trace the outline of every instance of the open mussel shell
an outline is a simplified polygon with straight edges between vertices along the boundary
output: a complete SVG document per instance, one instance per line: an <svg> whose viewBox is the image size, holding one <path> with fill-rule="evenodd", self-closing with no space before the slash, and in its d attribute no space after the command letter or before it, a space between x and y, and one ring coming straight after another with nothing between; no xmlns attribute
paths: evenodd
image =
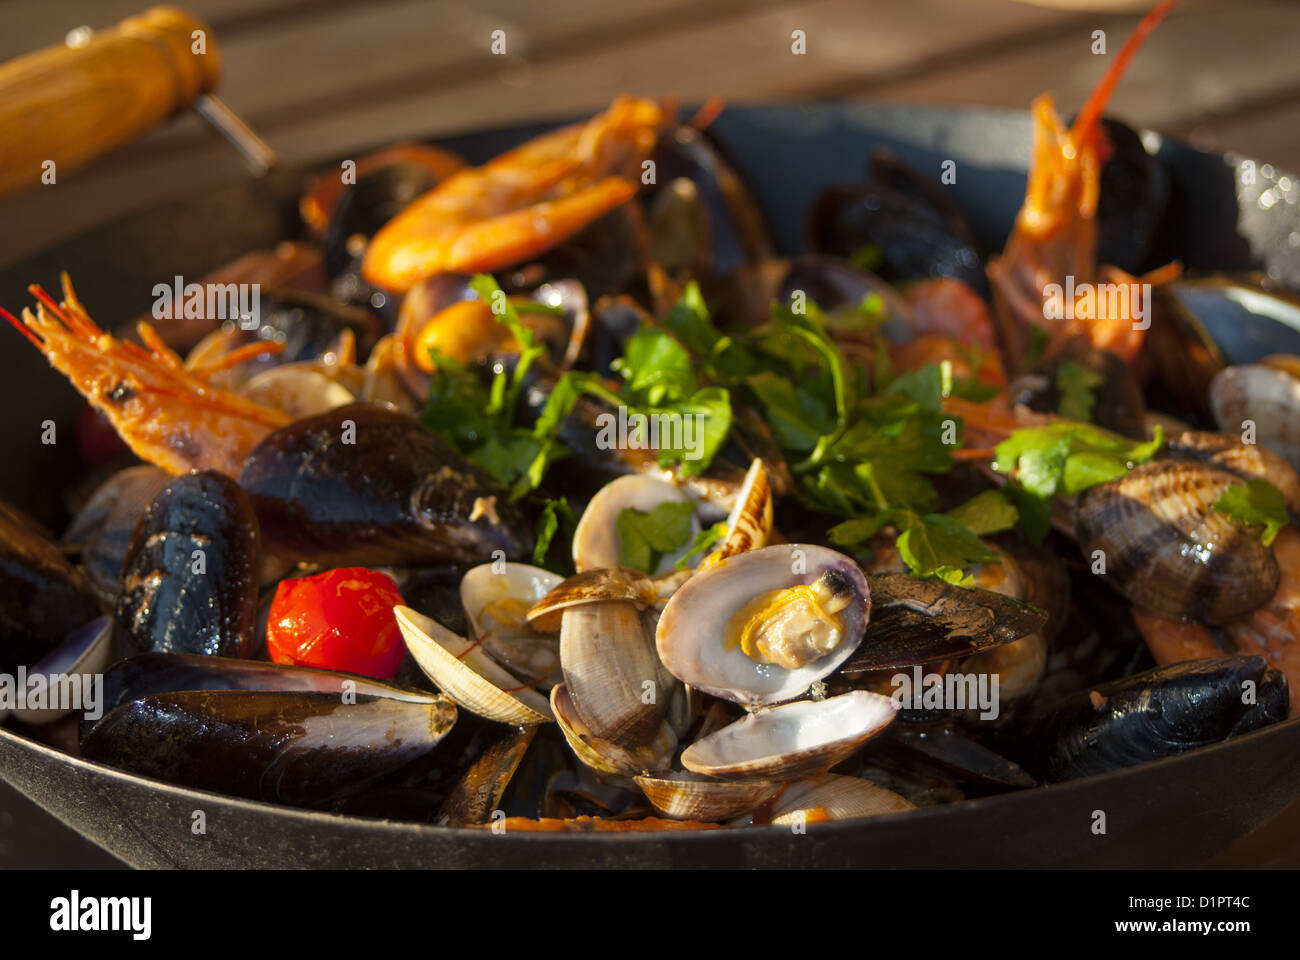
<svg viewBox="0 0 1300 960"><path fill-rule="evenodd" d="M343 698L340 694L231 690L181 692L155 695L127 702L103 718L81 745L84 758L182 786L257 800L304 806L322 806L364 791L370 784L431 751L456 723L456 707L444 697L422 702L364 695Z"/></svg>
<svg viewBox="0 0 1300 960"><path fill-rule="evenodd" d="M747 705L766 705L794 699L845 662L861 641L871 606L871 597L864 574L850 558L821 546L792 543L747 551L697 574L672 596L663 610L656 629L656 646L663 665L678 679L704 692ZM839 612L841 640L832 651L795 669L754 660L739 647L729 648L724 639L728 623L750 602L764 593L816 583L830 575L852 593L852 600Z"/></svg>
<svg viewBox="0 0 1300 960"><path fill-rule="evenodd" d="M550 706L561 732L574 753L583 764L599 772L627 776L668 769L678 744L676 736L668 723L662 723L655 735L649 742L630 747L624 746L596 736L581 719L565 684L558 684L550 692Z"/></svg>
<svg viewBox="0 0 1300 960"><path fill-rule="evenodd" d="M95 675L102 673L110 661L112 625L111 618L102 616L71 632L64 643L27 670L29 685L32 677L39 676L48 680L50 700L55 699L55 684L65 692L72 705L59 707L52 705L41 708L14 709L13 714L18 720L31 725L44 725L63 718L76 710L78 702L90 705L91 688Z"/></svg>
<svg viewBox="0 0 1300 960"><path fill-rule="evenodd" d="M400 629L410 652L425 673L449 698L474 713L499 722L523 726L548 722L553 718L545 697L521 682L487 655L479 645L453 633L435 621L407 607L397 606L394 611Z"/></svg>
<svg viewBox="0 0 1300 960"><path fill-rule="evenodd" d="M1212 507L1229 487L1243 483L1238 476L1209 463L1160 459L1140 465L1121 478L1089 489L1078 503L1076 525L1079 542L1086 555L1095 557L1100 550L1106 564L1105 580L1135 604L1155 612L1217 625L1249 613L1269 601L1277 589L1281 573L1272 551L1254 534Z"/></svg>
<svg viewBox="0 0 1300 960"><path fill-rule="evenodd" d="M888 573L871 575L872 617L864 639L844 665L844 671L885 670L967 656L1008 643L1042 629L1047 619L1046 612L1027 603L988 590L958 587L938 580L921 580L904 574Z"/></svg>
<svg viewBox="0 0 1300 960"><path fill-rule="evenodd" d="M861 818L914 810L915 805L897 793L862 778L832 774L823 777L804 779L791 784L780 794L773 806L770 820L771 824L784 826Z"/></svg>
<svg viewBox="0 0 1300 960"><path fill-rule="evenodd" d="M418 703L433 703L438 695L359 675L303 666L197 654L145 653L115 663L104 672L102 715L129 701L159 694L187 691L268 691L286 693L324 693L339 697L353 694L381 697ZM102 717L86 715L82 720L80 736L83 740Z"/></svg>
<svg viewBox="0 0 1300 960"><path fill-rule="evenodd" d="M854 691L823 700L803 700L757 711L690 745L681 756L681 764L691 771L708 777L784 780L825 772L860 749L864 743L884 730L895 718L899 706L891 698L864 691Z"/></svg>
<svg viewBox="0 0 1300 960"><path fill-rule="evenodd" d="M689 503L691 497L672 483L645 475L629 475L618 478L603 486L587 505L575 530L572 549L575 569L581 571L617 567L620 563L619 518L623 510L632 509L647 513L664 503ZM670 571L687 552L699 530L698 518L691 518L691 537L680 549L661 558L656 574Z"/></svg>
<svg viewBox="0 0 1300 960"><path fill-rule="evenodd" d="M781 787L780 781L758 780L714 780L687 772L668 772L654 775L640 775L633 779L657 812L672 819L711 821L728 820L754 809L775 794Z"/></svg>

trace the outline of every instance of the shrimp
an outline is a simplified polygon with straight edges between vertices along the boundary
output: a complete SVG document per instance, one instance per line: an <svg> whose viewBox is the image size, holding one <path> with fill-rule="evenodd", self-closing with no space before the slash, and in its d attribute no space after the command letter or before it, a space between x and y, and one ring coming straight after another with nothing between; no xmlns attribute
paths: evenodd
<svg viewBox="0 0 1300 960"><path fill-rule="evenodd" d="M1134 618L1153 657L1161 665L1192 659L1220 657L1229 654L1258 655L1287 676L1290 696L1290 716L1300 715L1300 529L1289 525L1281 531L1272 545L1281 573L1279 585L1271 600L1248 615L1221 628L1222 634L1200 623L1179 620L1133 608Z"/></svg>
<svg viewBox="0 0 1300 960"><path fill-rule="evenodd" d="M186 369L177 353L168 348L148 323L138 324L143 347L116 339L96 326L78 299L66 272L62 277L64 299L58 303L38 285L28 288L37 300L35 312L26 307L20 320L1 308L0 314L33 343L91 404L106 416L134 454L176 476L197 469L215 469L237 480L247 455L268 434L292 420L285 412L253 402L210 384L205 377L224 367L279 348L279 344L254 344L231 352L218 364L197 372Z"/></svg>
<svg viewBox="0 0 1300 960"><path fill-rule="evenodd" d="M638 177L664 126L667 112L653 101L619 97L606 112L588 121L537 137L479 167L460 170L409 205L373 237L363 260L365 280L396 293L404 293L420 280L436 273L494 271L545 251L635 196Z"/></svg>
<svg viewBox="0 0 1300 960"><path fill-rule="evenodd" d="M1108 283L1153 282L1167 278L1164 272L1149 278L1132 278L1112 267L1099 267L1097 262L1098 230L1096 216L1099 199L1101 170L1110 148L1099 120L1127 65L1142 43L1179 0L1161 0L1140 22L1085 103L1072 125L1066 129L1049 94L1039 95L1032 104L1034 140L1026 197L1002 255L991 259L987 271L994 294L995 312L1005 357L1013 363L1030 354L1029 327L1042 327L1056 341L1084 333L1092 345L1109 349L1132 363L1141 345L1143 328L1133 323L1132 301L1097 297L1092 306L1076 309L1047 310L1049 285L1069 290L1068 277L1082 298L1099 277ZM1047 314L1076 317L1076 321L1047 320Z"/></svg>

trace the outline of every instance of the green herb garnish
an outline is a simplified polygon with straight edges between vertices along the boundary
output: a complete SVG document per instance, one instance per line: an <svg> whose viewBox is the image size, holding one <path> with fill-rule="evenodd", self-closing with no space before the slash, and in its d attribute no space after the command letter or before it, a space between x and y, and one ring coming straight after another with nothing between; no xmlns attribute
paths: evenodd
<svg viewBox="0 0 1300 960"><path fill-rule="evenodd" d="M620 565L639 570L647 574L654 574L665 556L674 553L691 541L691 521L695 511L695 503L687 501L669 501L660 504L648 512L629 507L620 511L616 523Z"/></svg>
<svg viewBox="0 0 1300 960"><path fill-rule="evenodd" d="M1289 518L1284 495L1274 484L1259 478L1252 478L1243 485L1229 486L1213 505L1213 509L1245 527L1264 526L1260 537L1264 545L1270 545L1282 528L1288 524Z"/></svg>
<svg viewBox="0 0 1300 960"><path fill-rule="evenodd" d="M1105 379L1102 374L1072 361L1065 361L1060 364L1056 373L1056 385L1061 394L1057 410L1062 417L1085 422L1091 420L1096 401L1096 392Z"/></svg>

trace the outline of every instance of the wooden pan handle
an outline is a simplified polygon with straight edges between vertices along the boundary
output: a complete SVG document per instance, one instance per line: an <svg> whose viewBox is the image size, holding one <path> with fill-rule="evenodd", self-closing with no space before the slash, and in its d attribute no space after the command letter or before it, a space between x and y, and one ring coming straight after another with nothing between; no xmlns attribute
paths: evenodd
<svg viewBox="0 0 1300 960"><path fill-rule="evenodd" d="M175 8L159 5L110 29L93 33L83 46L51 46L0 65L0 131L4 131L4 143L0 147L0 195L41 182L47 161L54 161L56 179L123 145L194 102L201 95L217 88L221 75L221 57L211 29L196 16ZM201 47L195 32L201 31Z"/></svg>

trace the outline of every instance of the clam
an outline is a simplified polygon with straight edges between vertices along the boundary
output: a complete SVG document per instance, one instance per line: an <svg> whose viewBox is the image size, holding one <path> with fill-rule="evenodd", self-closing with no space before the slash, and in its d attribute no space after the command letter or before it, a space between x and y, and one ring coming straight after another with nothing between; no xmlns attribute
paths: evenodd
<svg viewBox="0 0 1300 960"><path fill-rule="evenodd" d="M1104 579L1136 605L1155 612L1219 625L1254 610L1270 600L1279 585L1280 571L1272 551L1256 536L1211 507L1227 489L1242 482L1238 476L1210 463L1170 460L1143 463L1119 479L1091 488L1082 496L1077 511L1077 537L1086 557L1100 550L1107 566Z"/></svg>
<svg viewBox="0 0 1300 960"><path fill-rule="evenodd" d="M576 571L582 571L620 566L620 551L618 521L622 510L633 509L647 513L666 502L689 503L691 498L673 483L649 476L633 474L621 477L603 486L591 500L579 521L573 537L573 559ZM683 547L662 557L654 574L671 572L687 552L699 529L698 519L691 517L691 537Z"/></svg>
<svg viewBox="0 0 1300 960"><path fill-rule="evenodd" d="M1216 375L1210 385L1209 396L1215 419L1221 430L1238 436L1247 428L1247 420L1254 423L1254 439L1283 457L1293 468L1300 469L1300 370L1300 358L1272 356L1259 363L1227 367Z"/></svg>
<svg viewBox="0 0 1300 960"><path fill-rule="evenodd" d="M747 551L694 576L672 597L660 616L655 639L661 661L675 677L702 691L749 706L769 705L793 699L840 666L854 651L864 635L871 597L864 574L851 559L824 547L798 544L773 546Z"/></svg>
<svg viewBox="0 0 1300 960"><path fill-rule="evenodd" d="M672 690L663 686L666 679L641 613L654 598L653 586L646 576L624 568L580 572L559 585L529 611L528 620L537 629L553 632L559 619L561 669L577 715L594 736L628 748L643 745L655 737L665 717Z"/></svg>
<svg viewBox="0 0 1300 960"><path fill-rule="evenodd" d="M773 807L771 821L772 825L789 825L830 820L846 820L900 812L915 809L915 805L900 795L865 779L832 774L820 778L800 780L781 793Z"/></svg>
<svg viewBox="0 0 1300 960"><path fill-rule="evenodd" d="M825 772L848 757L892 722L899 707L891 698L864 691L853 691L823 700L803 700L759 710L690 745L681 756L682 765L694 773L719 778L787 780Z"/></svg>
<svg viewBox="0 0 1300 960"><path fill-rule="evenodd" d="M519 680L485 653L481 646L453 633L434 620L400 604L393 609L408 648L420 667L447 697L471 712L500 722L523 726L543 723L553 719L546 698Z"/></svg>
<svg viewBox="0 0 1300 960"><path fill-rule="evenodd" d="M297 363L268 369L256 374L239 389L238 393L247 399L288 413L295 419L312 416L352 403L356 398L348 388L306 363Z"/></svg>
<svg viewBox="0 0 1300 960"><path fill-rule="evenodd" d="M676 677L692 687L746 706L750 714L699 739L684 751L680 762L690 772L716 778L783 780L828 770L888 726L899 709L891 698L860 690L827 699L790 702L840 666L863 639L871 600L864 574L849 558L828 549L809 545L782 545L747 551L697 574L665 605L655 635L662 662Z"/></svg>
<svg viewBox="0 0 1300 960"><path fill-rule="evenodd" d="M547 690L556 682L559 669L559 652L556 637L534 630L526 621L527 611L563 580L560 576L538 567L520 563L481 564L467 571L460 583L460 597L469 625L471 635L491 657L513 674L530 683L537 683Z"/></svg>
<svg viewBox="0 0 1300 960"><path fill-rule="evenodd" d="M677 737L666 722L660 724L652 737L646 742L629 747L597 736L583 721L565 684L560 684L551 689L550 706L559 727L570 747L581 762L599 772L626 776L668 769L677 746Z"/></svg>
<svg viewBox="0 0 1300 960"><path fill-rule="evenodd" d="M1207 461L1245 479L1258 478L1268 481L1282 492L1288 508L1293 515L1300 516L1300 476L1287 460L1262 443L1243 443L1237 435L1185 430L1171 433L1164 450L1172 456L1181 459Z"/></svg>
<svg viewBox="0 0 1300 960"><path fill-rule="evenodd" d="M764 547L772 533L773 519L772 491L765 465L762 459L756 457L752 462L726 522L727 530L724 540L701 564L701 568L715 565L728 558L747 551Z"/></svg>
<svg viewBox="0 0 1300 960"><path fill-rule="evenodd" d="M1034 693L1046 670L1048 647L1044 632L1035 630L1009 643L996 646L975 654L963 661L960 668L966 674L996 675L999 679L998 694L1000 702L1004 703ZM980 587L1017 600L1026 600L1029 587L1028 581L1016 560L998 545L989 544L996 560L977 565L971 572Z"/></svg>
<svg viewBox="0 0 1300 960"><path fill-rule="evenodd" d="M778 781L760 780L716 780L685 772L670 772L654 775L640 775L633 779L657 812L673 819L711 821L728 820L754 809L775 794L781 785Z"/></svg>

